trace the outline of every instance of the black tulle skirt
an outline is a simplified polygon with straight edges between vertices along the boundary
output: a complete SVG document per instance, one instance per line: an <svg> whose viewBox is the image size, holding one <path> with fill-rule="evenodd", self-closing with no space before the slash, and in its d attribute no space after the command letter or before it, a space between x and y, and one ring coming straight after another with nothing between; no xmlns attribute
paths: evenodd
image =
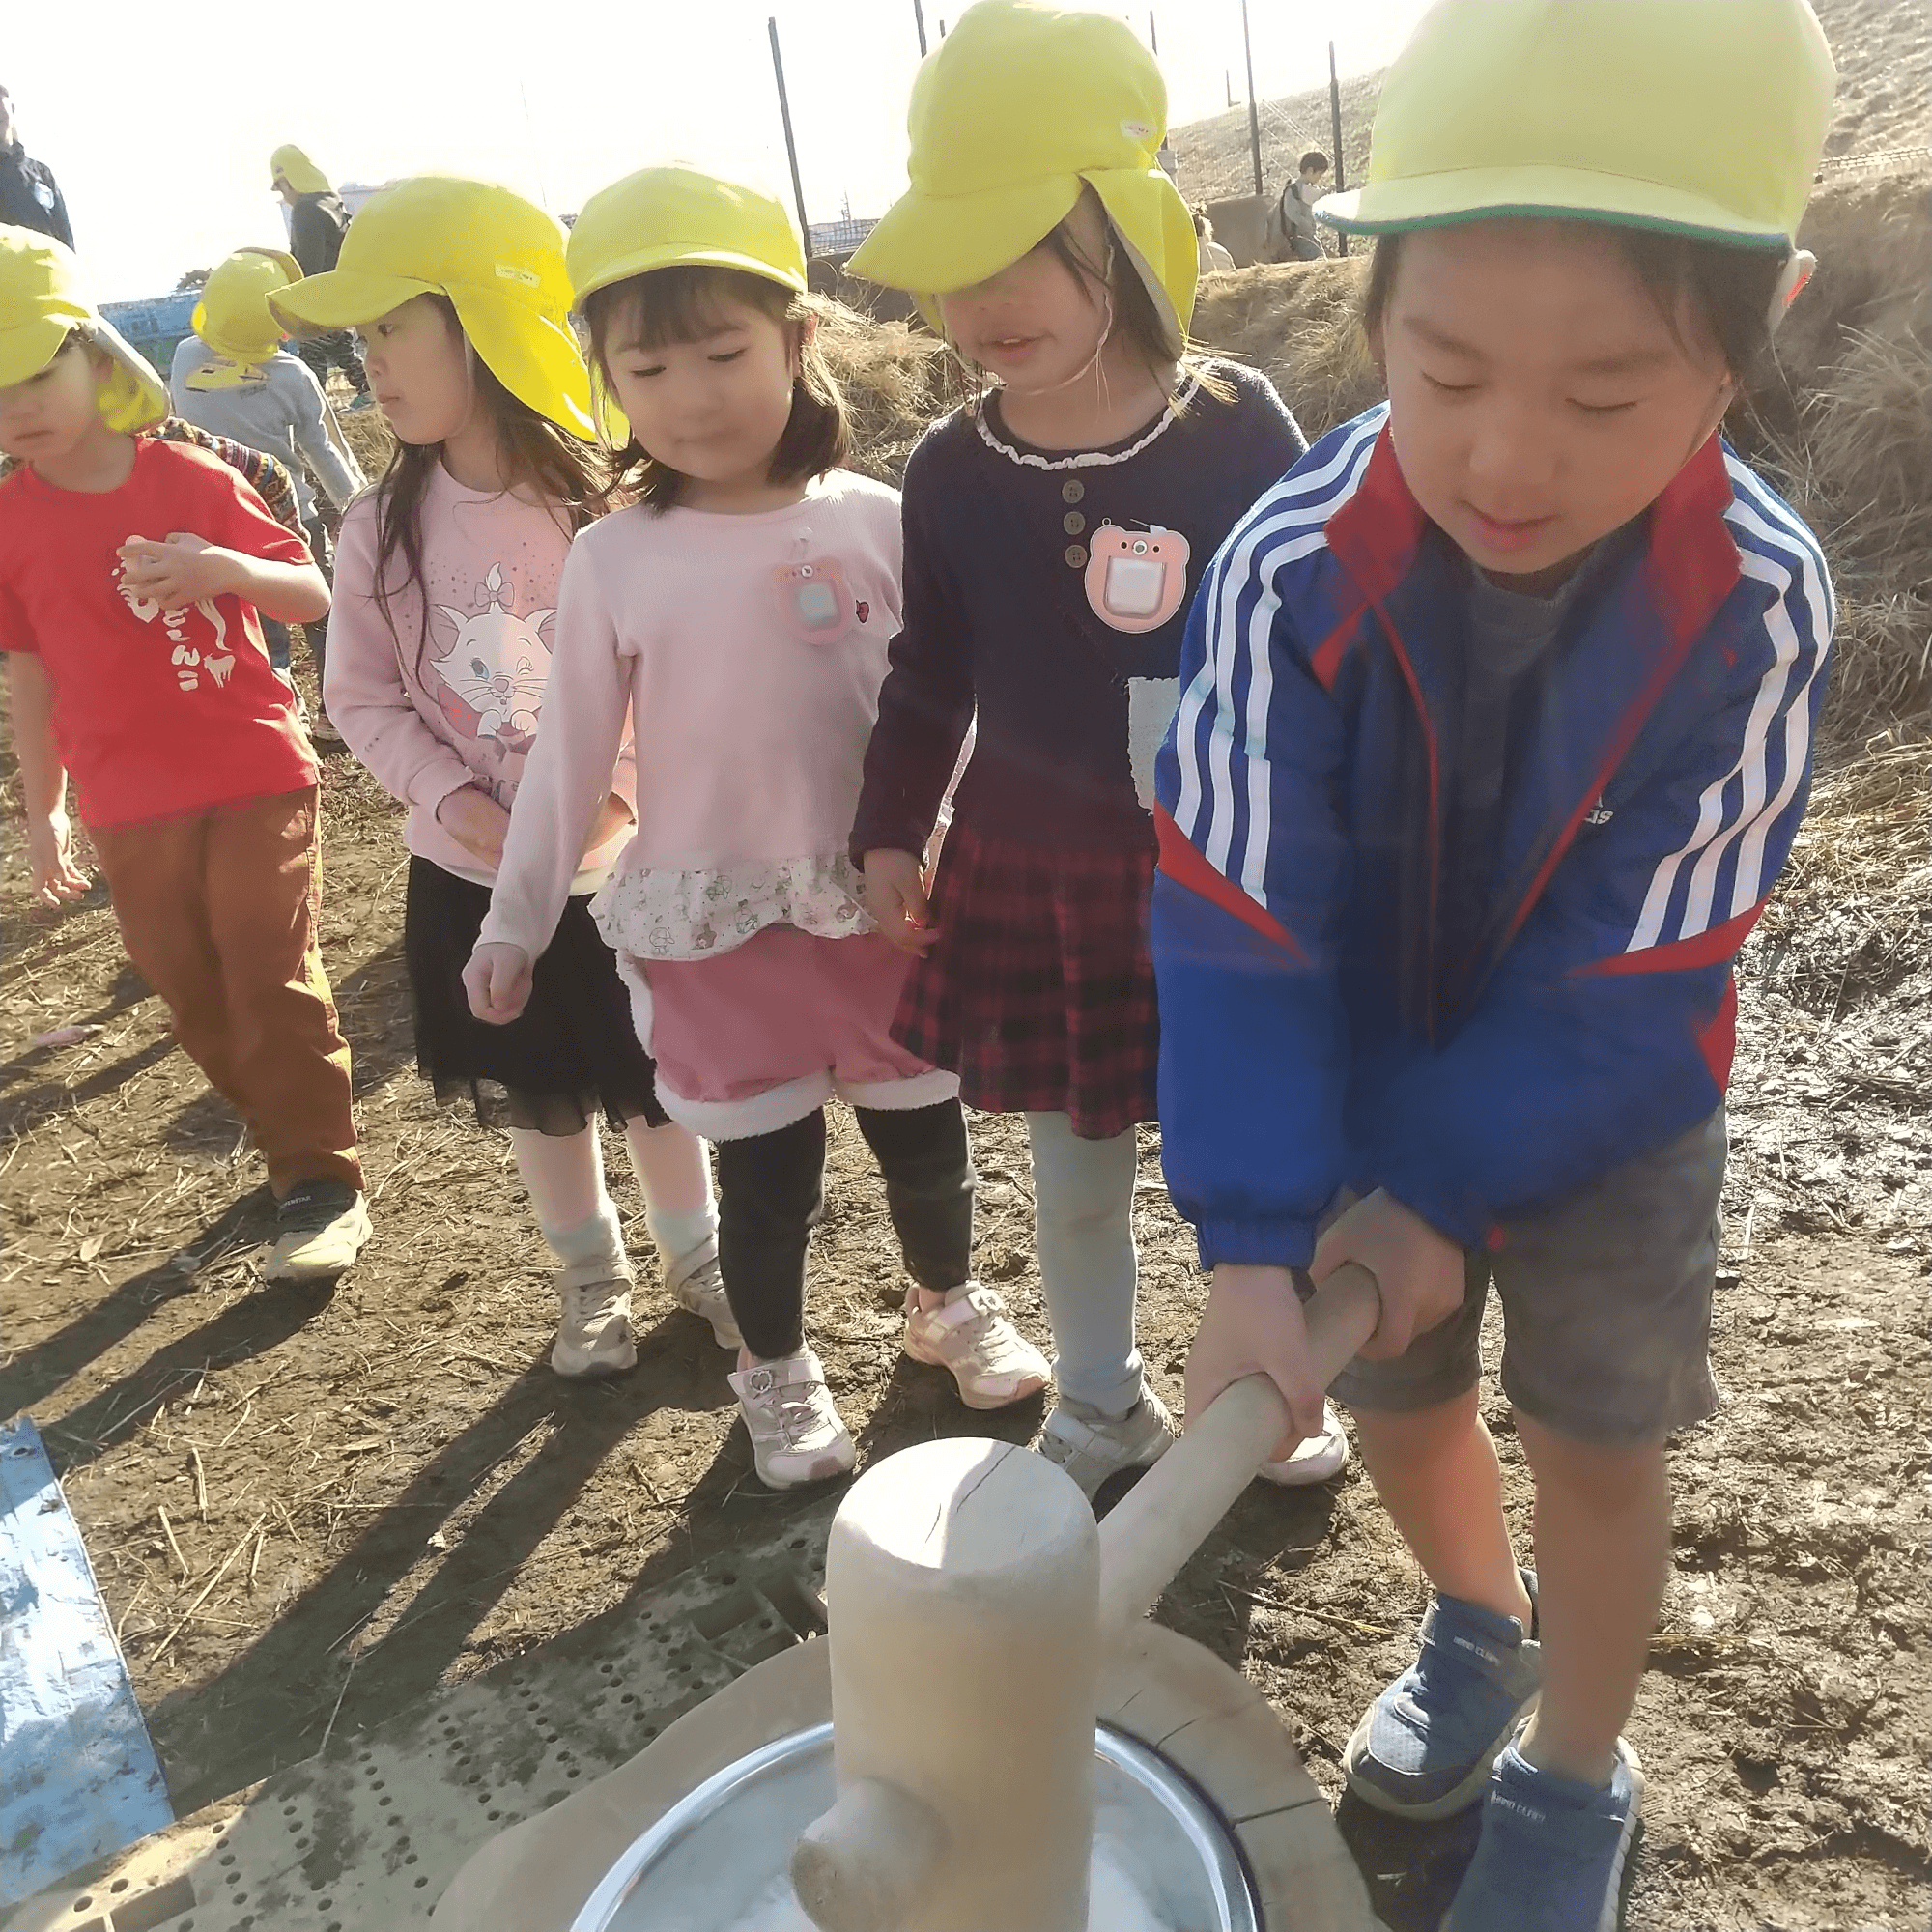
<svg viewBox="0 0 1932 1932"><path fill-rule="evenodd" d="M551 946L535 963L532 995L525 1012L505 1027L479 1022L470 1012L461 978L489 908L490 888L458 877L430 861L412 856L408 878L404 935L418 1066L441 1103L470 1100L483 1123L531 1128L552 1135L575 1135L601 1113L615 1128L639 1116L655 1127L668 1122L656 1094L653 1063L636 1037L628 991L583 897L569 898Z"/></svg>

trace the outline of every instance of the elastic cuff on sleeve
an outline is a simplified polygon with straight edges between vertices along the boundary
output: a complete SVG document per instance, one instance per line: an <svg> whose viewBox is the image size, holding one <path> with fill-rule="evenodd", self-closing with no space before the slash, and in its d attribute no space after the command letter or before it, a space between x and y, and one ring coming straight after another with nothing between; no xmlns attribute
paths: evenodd
<svg viewBox="0 0 1932 1932"><path fill-rule="evenodd" d="M1196 1228L1203 1268L1210 1270L1220 1264L1305 1268L1312 1260L1314 1249L1314 1222L1299 1217L1292 1219L1203 1222Z"/></svg>

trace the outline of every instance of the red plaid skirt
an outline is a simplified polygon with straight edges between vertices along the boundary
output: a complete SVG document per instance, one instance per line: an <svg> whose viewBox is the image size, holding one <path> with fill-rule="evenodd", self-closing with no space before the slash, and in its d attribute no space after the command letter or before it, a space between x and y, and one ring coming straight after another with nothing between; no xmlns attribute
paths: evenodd
<svg viewBox="0 0 1932 1932"><path fill-rule="evenodd" d="M940 941L909 975L891 1032L914 1055L960 1075L962 1100L986 1112L1065 1112L1082 1138L1104 1139L1156 1117L1157 1010L1148 931L1154 852L1053 852L984 838L955 822L946 839L930 903Z"/></svg>

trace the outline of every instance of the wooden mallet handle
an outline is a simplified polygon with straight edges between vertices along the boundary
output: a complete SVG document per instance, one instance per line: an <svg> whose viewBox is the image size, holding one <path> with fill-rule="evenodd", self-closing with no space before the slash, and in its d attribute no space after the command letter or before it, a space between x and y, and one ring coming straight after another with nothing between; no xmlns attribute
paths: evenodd
<svg viewBox="0 0 1932 1932"><path fill-rule="evenodd" d="M1101 1522L1100 1629L1103 1642L1113 1642L1146 1613L1228 1510L1292 1426L1287 1405L1270 1378L1253 1374L1231 1385L1197 1418L1189 1417L1185 1433ZM1303 1309L1312 1361L1324 1388L1376 1331L1381 1308L1374 1276L1350 1263L1332 1273Z"/></svg>

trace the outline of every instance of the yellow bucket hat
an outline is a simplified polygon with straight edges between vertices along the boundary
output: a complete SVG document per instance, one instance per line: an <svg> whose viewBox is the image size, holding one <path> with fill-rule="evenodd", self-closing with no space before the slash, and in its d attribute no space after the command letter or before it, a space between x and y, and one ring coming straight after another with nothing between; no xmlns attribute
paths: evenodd
<svg viewBox="0 0 1932 1932"><path fill-rule="evenodd" d="M640 170L597 192L585 202L571 232L566 253L569 275L578 304L596 290L653 271L680 266L719 267L752 274L802 295L807 289L806 258L797 224L781 201L766 191L671 164ZM592 369L593 412L605 440L614 446L628 440L629 427L597 370Z"/></svg>
<svg viewBox="0 0 1932 1932"><path fill-rule="evenodd" d="M597 192L585 202L567 242L568 274L578 304L597 289L658 270L678 266L714 266L741 270L804 294L807 288L806 260L796 221L781 202L768 193L680 166L659 166L639 171Z"/></svg>
<svg viewBox="0 0 1932 1932"><path fill-rule="evenodd" d="M296 258L280 250L247 246L231 254L212 271L189 322L193 332L213 353L208 365L187 375L187 387L199 390L230 387L260 379L259 370L276 355L285 332L268 304L271 296L303 277Z"/></svg>
<svg viewBox="0 0 1932 1932"><path fill-rule="evenodd" d="M1198 273L1197 242L1189 210L1155 156L1166 132L1166 91L1157 64L1122 20L1097 14L1056 10L1006 0L978 0L917 73L908 117L910 191L895 202L847 264L852 273L916 294L930 321L938 322L929 298L983 281L1026 254L1073 209L1084 183L1094 187L1167 324L1172 351L1179 355L1191 315Z"/></svg>
<svg viewBox="0 0 1932 1932"><path fill-rule="evenodd" d="M1791 244L1805 207L1831 113L1835 72L1825 38L1806 0L1439 0L1387 73L1377 112L1366 185L1321 199L1316 213L1339 229L1375 234L1511 214L1569 215L1764 248Z"/></svg>
<svg viewBox="0 0 1932 1932"><path fill-rule="evenodd" d="M284 144L273 151L270 158L272 186L275 179L284 178L298 194L332 192L332 184L300 148L292 144Z"/></svg>
<svg viewBox="0 0 1932 1932"><path fill-rule="evenodd" d="M268 298L273 314L295 333L319 333L367 325L421 294L445 295L476 355L513 395L571 434L587 440L593 433L587 373L568 318L570 292L564 260L564 231L553 217L504 186L453 177L422 176L396 183L374 195L349 223L336 268L277 291Z"/></svg>
<svg viewBox="0 0 1932 1932"><path fill-rule="evenodd" d="M9 387L33 378L48 365L71 335L78 333L112 360L114 369L96 390L100 418L111 430L130 434L156 426L170 413L169 394L157 372L98 313L82 292L76 259L62 243L35 231L0 225L0 387Z"/></svg>

